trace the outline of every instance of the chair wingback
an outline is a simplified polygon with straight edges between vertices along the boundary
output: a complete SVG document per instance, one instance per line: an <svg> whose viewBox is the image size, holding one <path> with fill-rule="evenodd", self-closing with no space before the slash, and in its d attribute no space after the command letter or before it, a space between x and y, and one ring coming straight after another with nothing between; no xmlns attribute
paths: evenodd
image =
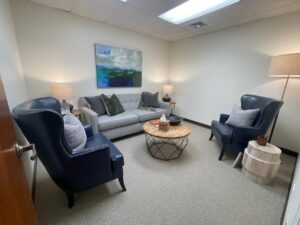
<svg viewBox="0 0 300 225"><path fill-rule="evenodd" d="M277 115L278 115L279 111L283 104L283 101L277 100L270 98L255 95L251 95L247 94L241 97L241 106L243 110L259 108L260 112L254 123L254 127L261 129L262 133L265 133L272 123Z"/></svg>
<svg viewBox="0 0 300 225"><path fill-rule="evenodd" d="M23 132L28 141L35 144L38 156L41 161L46 168L50 175L54 180L64 176L65 171L68 166L68 151L70 150L64 139L63 130L63 120L60 114L60 103L54 98L46 97L48 98L40 98L25 102L15 107L12 112L14 118L17 123ZM65 167L61 168L63 164Z"/></svg>
<svg viewBox="0 0 300 225"><path fill-rule="evenodd" d="M59 101L57 99L50 97L45 97L41 98L38 98L31 100L25 102L19 105L14 108L14 111L19 112L23 111L24 112L30 110L38 109L42 110L43 109L52 110L58 113L59 114L61 113L61 109Z"/></svg>

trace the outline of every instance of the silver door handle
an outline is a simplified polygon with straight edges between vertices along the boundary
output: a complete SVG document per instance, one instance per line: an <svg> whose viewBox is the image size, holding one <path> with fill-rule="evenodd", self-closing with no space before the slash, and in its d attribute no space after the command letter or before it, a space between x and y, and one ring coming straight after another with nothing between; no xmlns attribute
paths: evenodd
<svg viewBox="0 0 300 225"><path fill-rule="evenodd" d="M37 156L36 149L35 151L35 146L34 144L30 144L23 146L21 146L17 144L16 143L15 147L18 158L20 158L24 152L32 151L33 152L30 158L31 160L35 160Z"/></svg>

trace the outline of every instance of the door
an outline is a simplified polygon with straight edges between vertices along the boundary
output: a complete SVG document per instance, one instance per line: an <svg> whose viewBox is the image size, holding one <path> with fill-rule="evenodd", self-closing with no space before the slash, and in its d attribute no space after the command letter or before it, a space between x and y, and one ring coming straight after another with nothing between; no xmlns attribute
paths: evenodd
<svg viewBox="0 0 300 225"><path fill-rule="evenodd" d="M38 225L37 217L25 176L23 165L21 160L18 158L15 147L16 143L16 137L12 119L8 106L2 81L0 76L0 225Z"/></svg>

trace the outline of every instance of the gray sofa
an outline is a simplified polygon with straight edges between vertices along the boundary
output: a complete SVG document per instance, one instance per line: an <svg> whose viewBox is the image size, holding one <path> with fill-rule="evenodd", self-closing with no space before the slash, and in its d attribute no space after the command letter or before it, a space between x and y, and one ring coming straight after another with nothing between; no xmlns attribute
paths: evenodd
<svg viewBox="0 0 300 225"><path fill-rule="evenodd" d="M81 113L81 119L84 124L88 124L92 125L93 131L95 134L99 131L103 133L108 139L113 139L135 133L139 132L143 130L142 126L146 121L154 119L160 118L162 114L169 115L169 104L164 102L160 102L160 108L155 108L155 111L148 111L139 109L138 106L141 98L141 94L117 94L118 97L121 103L125 110L126 111L122 113L114 116L103 115L98 117L98 114L91 109L87 101L82 96L79 100L79 105Z"/></svg>

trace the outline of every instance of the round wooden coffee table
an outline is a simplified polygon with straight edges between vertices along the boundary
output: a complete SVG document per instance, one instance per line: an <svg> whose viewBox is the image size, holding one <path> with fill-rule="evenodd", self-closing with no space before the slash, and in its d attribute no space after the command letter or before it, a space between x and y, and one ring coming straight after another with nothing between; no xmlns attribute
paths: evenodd
<svg viewBox="0 0 300 225"><path fill-rule="evenodd" d="M188 127L182 124L174 126L170 126L168 131L159 130L158 125L154 125L147 121L143 126L145 133L145 141L149 152L153 157L164 160L169 160L178 159L181 155L186 147L188 143L188 137L191 131Z"/></svg>

